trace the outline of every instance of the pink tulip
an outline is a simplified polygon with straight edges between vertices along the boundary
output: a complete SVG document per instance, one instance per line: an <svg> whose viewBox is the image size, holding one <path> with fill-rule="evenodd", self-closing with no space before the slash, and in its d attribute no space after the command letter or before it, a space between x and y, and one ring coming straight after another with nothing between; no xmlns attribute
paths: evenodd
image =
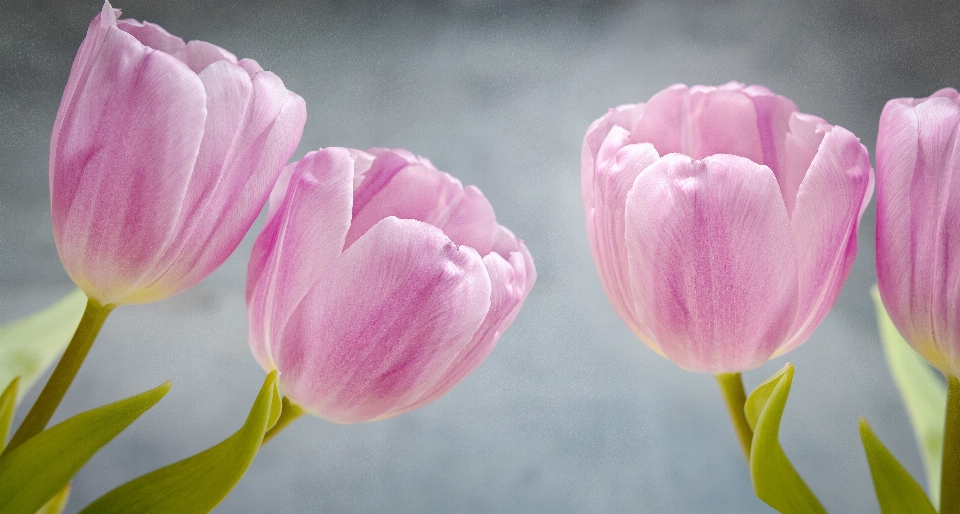
<svg viewBox="0 0 960 514"><path fill-rule="evenodd" d="M93 19L73 64L54 125L50 154L50 179L53 228L57 247L68 274L87 295L101 304L133 304L158 300L185 290L206 277L231 254L258 215L282 169L299 142L306 116L304 100L286 89L279 78L248 59L238 61L232 53L203 41L185 42L156 25L118 18L120 13L105 2L102 12Z"/></svg>
<svg viewBox="0 0 960 514"><path fill-rule="evenodd" d="M960 180L955 180L954 173L960 174L960 155L958 133L960 129L960 93L948 87L924 99L902 98L888 101L880 118L877 148L877 210L876 261L878 284L882 300L893 322L907 341L932 365L948 375L960 376L960 222Z"/></svg>
<svg viewBox="0 0 960 514"><path fill-rule="evenodd" d="M582 186L590 245L604 288L619 315L645 344L685 369L713 373L746 371L803 343L833 305L855 259L858 223L873 191L873 174L866 149L851 132L798 111L793 102L762 87L731 83L716 87L674 85L657 94L647 104L625 105L612 110L589 126L582 149Z"/></svg>
<svg viewBox="0 0 960 514"><path fill-rule="evenodd" d="M368 152L327 147L286 168L271 197L267 223L255 244L248 269L247 296L252 351L265 370L279 369L279 381L287 398L314 415L342 424L389 418L412 410L441 397L485 359L504 330L511 324L536 279L531 256L522 242L497 223L491 205L476 187L463 187L458 180L435 169L429 161L402 150L373 149Z"/></svg>

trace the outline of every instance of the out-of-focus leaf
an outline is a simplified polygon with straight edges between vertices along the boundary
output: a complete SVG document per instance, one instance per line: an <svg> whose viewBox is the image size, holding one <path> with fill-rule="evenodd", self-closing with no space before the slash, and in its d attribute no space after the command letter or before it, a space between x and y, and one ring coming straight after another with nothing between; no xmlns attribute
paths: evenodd
<svg viewBox="0 0 960 514"><path fill-rule="evenodd" d="M882 514L936 514L936 511L921 487L889 451L872 431L865 418L861 418L859 423L861 437L869 464L878 500Z"/></svg>
<svg viewBox="0 0 960 514"><path fill-rule="evenodd" d="M944 430L945 423L946 387L935 371L909 345L900 334L890 318L883 305L875 285L871 292L876 306L879 332L888 366L905 405L924 464L928 489L933 503L939 502Z"/></svg>
<svg viewBox="0 0 960 514"><path fill-rule="evenodd" d="M42 507L35 514L60 514L65 508L68 502L71 486L69 482L63 488Z"/></svg>
<svg viewBox="0 0 960 514"><path fill-rule="evenodd" d="M5 513L35 512L43 506L66 485L74 474L100 449L164 396L171 386L169 381L156 388L125 399L81 413L31 438L0 459L0 512Z"/></svg>
<svg viewBox="0 0 960 514"><path fill-rule="evenodd" d="M19 377L15 377L9 384L0 396L0 451L4 450L9 431L11 427L16 405L16 400Z"/></svg>
<svg viewBox="0 0 960 514"><path fill-rule="evenodd" d="M18 319L0 327L0 384L7 384L15 377L21 377L17 400L18 402L34 383L46 370L69 343L79 323L85 309L87 298L81 290L76 289L49 307L24 318Z"/></svg>
<svg viewBox="0 0 960 514"><path fill-rule="evenodd" d="M750 395L745 406L745 413L754 431L750 457L750 471L755 493L764 502L784 514L826 514L825 510L788 460L778 441L780 423L790 389L794 370L792 364L788 363L779 371L762 384Z"/></svg>
<svg viewBox="0 0 960 514"><path fill-rule="evenodd" d="M186 514L210 512L226 497L243 475L253 460L260 446L265 432L275 424L280 414L281 401L276 382L276 370L267 376L244 425L234 434L222 442L200 453L137 478L112 490L86 507L80 514L175 513Z"/></svg>

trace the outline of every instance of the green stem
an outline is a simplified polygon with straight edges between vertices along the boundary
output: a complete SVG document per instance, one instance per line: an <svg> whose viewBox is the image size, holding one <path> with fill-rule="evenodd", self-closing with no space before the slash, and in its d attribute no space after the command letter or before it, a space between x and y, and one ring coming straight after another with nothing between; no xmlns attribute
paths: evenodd
<svg viewBox="0 0 960 514"><path fill-rule="evenodd" d="M284 396L282 399L282 406L280 415L274 426L265 433L262 441L261 446L265 444L288 425L301 416L305 412L301 407L289 401L288 397Z"/></svg>
<svg viewBox="0 0 960 514"><path fill-rule="evenodd" d="M115 305L102 305L89 298L85 310L73 337L38 398L2 454L5 455L27 440L43 431L56 410L80 368L107 317Z"/></svg>
<svg viewBox="0 0 960 514"><path fill-rule="evenodd" d="M941 481L940 514L960 514L960 378L947 375L948 391L946 408Z"/></svg>
<svg viewBox="0 0 960 514"><path fill-rule="evenodd" d="M723 394L730 418L736 432L747 462L749 465L753 433L746 418L744 408L746 401L746 395L740 373L717 373L715 377Z"/></svg>

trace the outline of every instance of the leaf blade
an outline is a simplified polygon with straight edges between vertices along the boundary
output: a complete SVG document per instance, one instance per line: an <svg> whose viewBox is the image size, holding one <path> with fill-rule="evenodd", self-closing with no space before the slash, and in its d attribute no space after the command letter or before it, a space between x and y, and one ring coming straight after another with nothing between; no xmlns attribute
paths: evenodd
<svg viewBox="0 0 960 514"><path fill-rule="evenodd" d="M60 514L65 508L68 502L71 489L71 485L69 482L62 489L45 504L34 514Z"/></svg>
<svg viewBox="0 0 960 514"><path fill-rule="evenodd" d="M139 513L161 513L174 512L185 514L209 512L226 497L243 475L258 451L265 432L275 423L280 413L280 397L276 382L276 371L268 374L244 424L238 431L220 443L202 452L144 475L114 489L84 508L80 514Z"/></svg>
<svg viewBox="0 0 960 514"><path fill-rule="evenodd" d="M876 307L878 322L878 328L887 364L908 414L915 437L924 465L927 485L931 500L935 503L939 503L944 430L945 424L946 386L939 378L936 371L925 362L909 345L901 335L891 320L882 303L877 287L873 286L871 293Z"/></svg>
<svg viewBox="0 0 960 514"><path fill-rule="evenodd" d="M169 381L158 387L131 397L81 413L31 438L0 459L0 512L36 512L66 485L74 474L100 449L163 397L171 386Z"/></svg>
<svg viewBox="0 0 960 514"><path fill-rule="evenodd" d="M22 397L53 362L68 344L79 323L86 306L87 298L81 290L76 289L48 307L31 315L11 322L0 327L0 384L9 383L16 375L21 377L17 402Z"/></svg>
<svg viewBox="0 0 960 514"><path fill-rule="evenodd" d="M922 488L881 442L869 426L865 418L861 417L859 423L861 437L869 465L877 497L882 514L936 514L936 511Z"/></svg>
<svg viewBox="0 0 960 514"><path fill-rule="evenodd" d="M16 406L16 400L19 381L19 377L15 377L8 385L0 396L0 453L5 448L8 435L11 427Z"/></svg>
<svg viewBox="0 0 960 514"><path fill-rule="evenodd" d="M751 477L756 495L767 504L784 514L801 514L826 513L824 508L793 467L783 451L778 440L780 423L792 382L793 372L793 364L787 363L783 368L751 394L744 408L748 416L755 415L755 428L750 457L750 467Z"/></svg>

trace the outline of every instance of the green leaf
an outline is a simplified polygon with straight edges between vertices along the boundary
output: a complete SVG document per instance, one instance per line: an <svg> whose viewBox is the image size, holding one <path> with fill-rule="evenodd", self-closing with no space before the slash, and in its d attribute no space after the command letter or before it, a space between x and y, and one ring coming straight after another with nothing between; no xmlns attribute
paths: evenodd
<svg viewBox="0 0 960 514"><path fill-rule="evenodd" d="M12 423L16 405L16 399L19 381L19 377L15 377L9 384L0 396L0 451L4 450L6 442Z"/></svg>
<svg viewBox="0 0 960 514"><path fill-rule="evenodd" d="M42 507L35 514L60 514L66 507L71 489L69 481L63 488Z"/></svg>
<svg viewBox="0 0 960 514"><path fill-rule="evenodd" d="M0 459L0 513L36 512L65 486L73 475L100 449L164 396L171 386L169 381L156 388L125 399L81 413L31 438Z"/></svg>
<svg viewBox="0 0 960 514"><path fill-rule="evenodd" d="M807 486L788 460L778 441L780 423L791 386L794 368L792 364L787 363L784 367L756 389L747 400L745 410L748 420L755 430L750 454L750 470L756 496L775 509L785 514L810 514L826 512L813 493Z"/></svg>
<svg viewBox="0 0 960 514"><path fill-rule="evenodd" d="M946 387L935 370L928 365L909 345L900 334L887 313L880 298L878 290L875 285L871 292L876 306L879 332L887 363L907 411L925 468L926 480L930 497L934 503L939 502L941 469L945 421Z"/></svg>
<svg viewBox="0 0 960 514"><path fill-rule="evenodd" d="M80 321L88 299L81 290L77 289L43 310L0 327L0 384L8 384L14 377L21 376L21 381L17 402L53 362L68 344Z"/></svg>
<svg viewBox="0 0 960 514"><path fill-rule="evenodd" d="M86 507L80 514L139 513L172 513L185 514L210 512L226 497L243 475L253 460L260 446L265 432L275 424L280 414L281 400L276 384L276 371L268 374L244 425L230 437L205 451L137 478L109 492Z"/></svg>
<svg viewBox="0 0 960 514"><path fill-rule="evenodd" d="M937 514L922 488L888 450L870 428L865 418L861 417L859 423L861 437L869 464L877 496L882 514Z"/></svg>

